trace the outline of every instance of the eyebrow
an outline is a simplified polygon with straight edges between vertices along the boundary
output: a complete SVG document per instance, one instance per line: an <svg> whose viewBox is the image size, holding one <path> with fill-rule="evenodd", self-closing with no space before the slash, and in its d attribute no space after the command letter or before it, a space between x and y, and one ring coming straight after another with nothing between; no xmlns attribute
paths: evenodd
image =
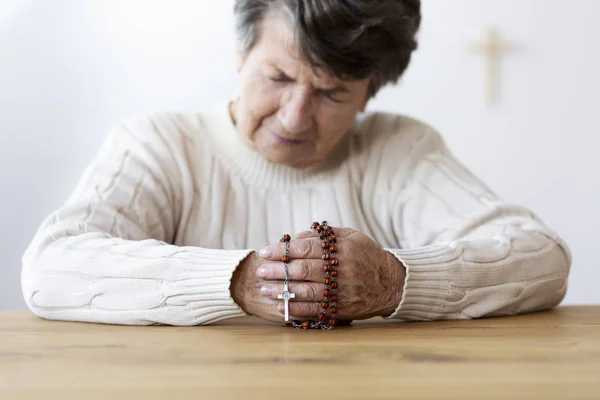
<svg viewBox="0 0 600 400"><path fill-rule="evenodd" d="M331 88L317 88L316 90L322 93L334 94L339 93L349 93L349 90L343 85L339 85ZM275 70L278 73L283 77L290 80L294 80L294 79L290 77L283 71L279 68L275 66L272 66Z"/></svg>

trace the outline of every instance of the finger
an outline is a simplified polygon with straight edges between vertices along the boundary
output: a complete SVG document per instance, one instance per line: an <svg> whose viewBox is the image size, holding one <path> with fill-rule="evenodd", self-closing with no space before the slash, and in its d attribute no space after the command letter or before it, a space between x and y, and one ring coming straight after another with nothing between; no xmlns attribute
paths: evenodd
<svg viewBox="0 0 600 400"><path fill-rule="evenodd" d="M295 281L303 281L322 282L324 277L323 266L324 265L322 260L301 259L299 260L292 260L288 265L288 279ZM281 262L268 262L263 264L258 268L256 273L258 277L267 280L285 280L285 268Z"/></svg>
<svg viewBox="0 0 600 400"><path fill-rule="evenodd" d="M289 312L292 319L296 319L306 317L314 317L320 313L321 309L319 303L313 302L295 302L293 303L289 303ZM278 311L283 315L285 311L285 306L282 302L278 306Z"/></svg>
<svg viewBox="0 0 600 400"><path fill-rule="evenodd" d="M308 231L304 231L296 235L295 240L303 239L308 238L315 237L319 237L319 234L314 230L306 230Z"/></svg>
<svg viewBox="0 0 600 400"><path fill-rule="evenodd" d="M289 252L288 256L292 259L321 259L323 250L322 249L320 239L319 237L313 237L298 240L294 240L289 243ZM281 260L281 257L286 254L286 243L277 243L268 246L261 250L259 254L262 259L272 261Z"/></svg>
<svg viewBox="0 0 600 400"><path fill-rule="evenodd" d="M316 283L304 283L290 282L288 292L293 293L294 297L291 301L294 302L319 302L324 299L323 292L323 285ZM283 283L265 283L261 288L261 294L269 299L279 300L279 295L283 293Z"/></svg>

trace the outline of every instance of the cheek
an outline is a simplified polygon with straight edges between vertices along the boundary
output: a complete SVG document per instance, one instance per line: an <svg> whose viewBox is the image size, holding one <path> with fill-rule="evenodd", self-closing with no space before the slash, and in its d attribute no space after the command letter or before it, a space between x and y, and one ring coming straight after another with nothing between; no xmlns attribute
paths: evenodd
<svg viewBox="0 0 600 400"><path fill-rule="evenodd" d="M318 148L326 151L337 145L341 139L352 125L356 116L356 113L354 109L339 108L333 108L323 107L320 111L316 118L316 121L318 129Z"/></svg>
<svg viewBox="0 0 600 400"><path fill-rule="evenodd" d="M264 120L276 114L279 107L279 100L280 96L279 92L276 88L272 88L259 77L247 77L242 85L242 103L244 104L243 111L241 118L246 120L245 128L253 133L260 127Z"/></svg>

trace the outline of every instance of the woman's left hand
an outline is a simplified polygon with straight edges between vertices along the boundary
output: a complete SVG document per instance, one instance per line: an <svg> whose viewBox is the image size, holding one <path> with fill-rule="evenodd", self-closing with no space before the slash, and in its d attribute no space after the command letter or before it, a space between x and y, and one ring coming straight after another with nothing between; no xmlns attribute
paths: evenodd
<svg viewBox="0 0 600 400"><path fill-rule="evenodd" d="M365 235L350 228L333 228L336 239L338 266L338 309L337 318L344 320L357 320L370 318L376 316L387 316L394 312L401 300L405 276L405 268L396 258ZM288 264L289 288L296 296L289 304L291 319L315 318L321 310L320 304L324 299L323 293L325 275L323 267L321 240L318 233L313 230L301 233L289 243L289 255L292 261ZM281 258L285 253L285 243L277 243L268 246L259 253L264 263L257 269L258 278L263 278L261 292L264 296L277 300L277 294L282 293L285 274ZM282 301L278 309L283 314L284 306Z"/></svg>

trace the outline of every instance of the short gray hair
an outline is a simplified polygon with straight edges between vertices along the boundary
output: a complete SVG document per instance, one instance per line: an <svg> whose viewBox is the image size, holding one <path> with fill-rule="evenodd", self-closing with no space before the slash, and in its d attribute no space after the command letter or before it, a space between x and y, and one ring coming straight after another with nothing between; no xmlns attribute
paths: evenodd
<svg viewBox="0 0 600 400"><path fill-rule="evenodd" d="M294 31L296 45L302 57L314 68L321 68L343 80L359 80L371 77L370 95L374 96L382 87L390 83L396 83L409 65L413 51L418 47L416 37L421 21L421 0L235 0L234 10L236 23L236 32L240 51L245 55L253 48L260 36L262 23L267 14L272 11L284 11L289 18Z"/></svg>

